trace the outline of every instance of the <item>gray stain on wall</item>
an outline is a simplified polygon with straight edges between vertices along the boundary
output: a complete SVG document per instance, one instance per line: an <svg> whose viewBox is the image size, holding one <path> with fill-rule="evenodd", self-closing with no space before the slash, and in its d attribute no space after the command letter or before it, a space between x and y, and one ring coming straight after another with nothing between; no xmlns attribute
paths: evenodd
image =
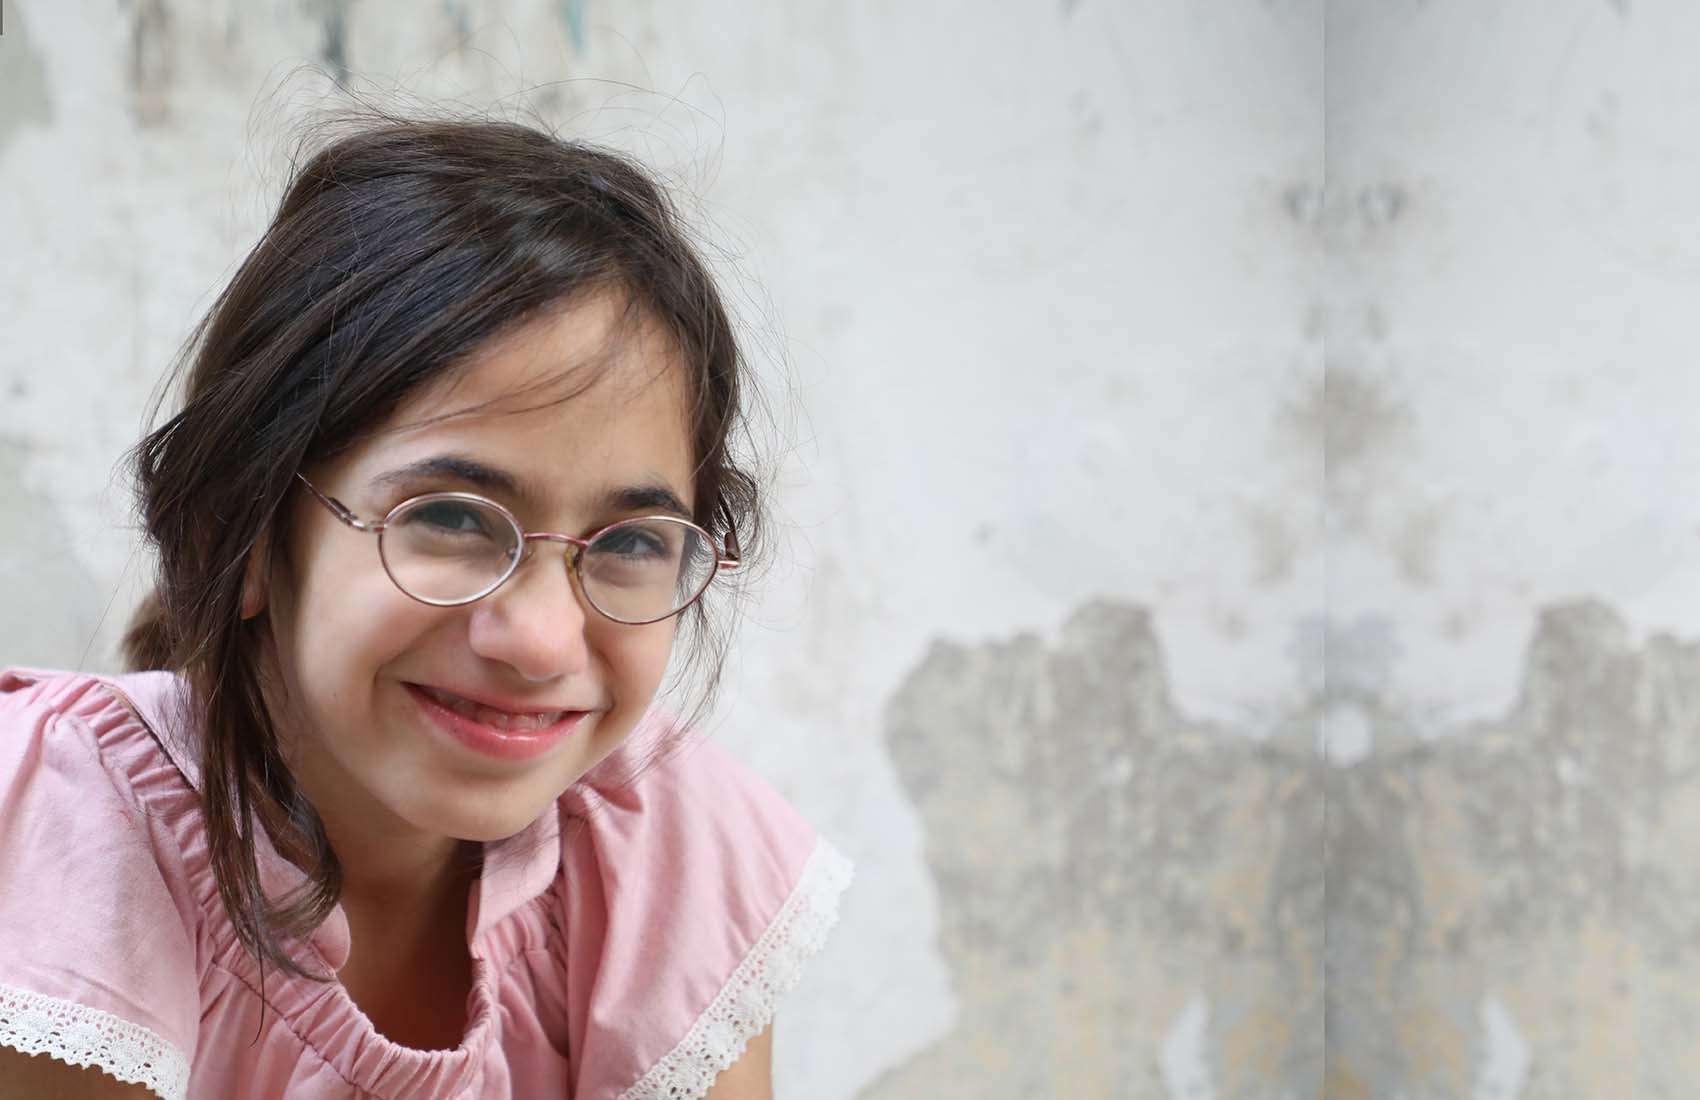
<svg viewBox="0 0 1700 1100"><path fill-rule="evenodd" d="M17 130L29 124L46 125L52 121L53 109L44 67L31 42L28 25L15 8L8 8L5 33L0 36L0 152Z"/></svg>
<svg viewBox="0 0 1700 1100"><path fill-rule="evenodd" d="M163 0L140 0L136 7L131 33L129 71L133 110L139 126L152 127L168 121L170 114L170 90L175 77L175 37L172 32L170 11Z"/></svg>
<svg viewBox="0 0 1700 1100"><path fill-rule="evenodd" d="M1323 374L1298 403L1284 410L1283 419L1293 446L1313 453L1319 441L1326 459L1325 472L1329 503L1348 532L1364 532L1371 524L1374 499L1389 465L1393 464L1410 442L1412 415L1381 377L1337 357L1328 363Z"/></svg>
<svg viewBox="0 0 1700 1100"><path fill-rule="evenodd" d="M861 1093L865 1100L923 1097L1171 1097L1177 1078L1210 1082L1216 1100L1263 1100L1318 1093L1321 1061L1320 936L1320 790L1301 735L1256 744L1184 718L1170 698L1161 649L1143 609L1099 601L1077 610L1052 648L1031 634L975 647L938 642L891 700L885 734L901 780L925 821L927 860L940 894L939 950L950 968L959 1015L951 1034ZM1185 1023L1202 1003L1207 1017L1201 1035Z"/></svg>
<svg viewBox="0 0 1700 1100"><path fill-rule="evenodd" d="M323 16L323 35L321 54L339 85L345 83L349 75L347 52L347 0L322 0Z"/></svg>

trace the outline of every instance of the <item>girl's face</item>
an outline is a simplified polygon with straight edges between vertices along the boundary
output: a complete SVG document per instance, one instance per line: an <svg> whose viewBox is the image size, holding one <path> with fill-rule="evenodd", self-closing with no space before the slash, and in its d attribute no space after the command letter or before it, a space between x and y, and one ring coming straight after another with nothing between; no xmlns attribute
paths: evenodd
<svg viewBox="0 0 1700 1100"><path fill-rule="evenodd" d="M270 700L292 768L331 832L415 842L496 840L519 832L630 733L653 699L668 664L677 618L639 627L607 621L585 603L560 542L533 541L531 556L499 590L470 605L434 608L401 593L383 569L376 535L346 527L299 483L290 500L290 537L263 582L253 568L243 615L268 610L278 698ZM377 520L408 497L431 491L470 491L504 504L527 530L586 536L614 520L670 510L656 505L621 508L622 495L670 493L687 512L692 509L693 461L683 375L671 342L652 324L622 324L623 299L607 293L584 299L484 348L454 380L415 397L353 449L302 473L364 520ZM586 711L569 734L538 754L515 760L481 751L456 738L421 700L419 688L494 704L508 711ZM421 461L445 456L495 472L518 491L440 473L396 482L384 476ZM581 368L598 376L590 388L566 401L518 413L560 394L559 388L526 389ZM476 407L481 411L426 425L429 419Z"/></svg>

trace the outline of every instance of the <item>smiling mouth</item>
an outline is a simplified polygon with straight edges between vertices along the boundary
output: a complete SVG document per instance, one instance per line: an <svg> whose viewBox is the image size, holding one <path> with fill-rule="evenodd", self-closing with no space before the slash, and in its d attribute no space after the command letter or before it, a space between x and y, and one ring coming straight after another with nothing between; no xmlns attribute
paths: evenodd
<svg viewBox="0 0 1700 1100"><path fill-rule="evenodd" d="M501 730L518 733L538 730L555 724L565 716L576 712L565 710L519 713L505 711L483 705L425 685L414 685L424 694L444 707L473 721Z"/></svg>

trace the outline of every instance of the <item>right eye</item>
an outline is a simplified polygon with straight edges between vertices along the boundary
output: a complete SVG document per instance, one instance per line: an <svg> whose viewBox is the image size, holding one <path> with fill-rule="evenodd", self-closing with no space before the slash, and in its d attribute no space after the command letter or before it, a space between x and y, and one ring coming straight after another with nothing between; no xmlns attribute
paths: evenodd
<svg viewBox="0 0 1700 1100"><path fill-rule="evenodd" d="M428 502L408 511L403 521L406 525L422 527L434 533L474 535L488 537L492 530L490 518L482 508L464 502L448 500Z"/></svg>

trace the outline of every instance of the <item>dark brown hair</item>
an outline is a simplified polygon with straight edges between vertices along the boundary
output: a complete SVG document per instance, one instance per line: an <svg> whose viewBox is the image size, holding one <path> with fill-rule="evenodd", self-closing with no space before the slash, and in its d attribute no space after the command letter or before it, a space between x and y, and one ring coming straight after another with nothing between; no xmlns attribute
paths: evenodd
<svg viewBox="0 0 1700 1100"><path fill-rule="evenodd" d="M756 552L762 527L759 482L733 458L745 369L732 323L712 277L668 197L641 166L624 156L512 122L381 117L371 118L295 162L276 215L186 344L177 372L187 369L181 409L140 441L130 454L145 533L158 552L157 582L132 619L122 646L128 669L170 669L184 676L200 735L201 796L219 892L241 940L261 961L307 977L284 945L309 935L339 900L341 869L319 819L289 775L261 690L261 641L268 617L239 618L245 565L264 533L274 551L289 542L282 525L297 469L348 449L420 389L445 379L487 342L590 290L612 286L669 334L689 375L694 418L696 520L722 541L733 526L746 559ZM287 857L309 871L308 889L278 902L262 891L251 822L257 819ZM707 708L725 658L725 633L713 630L706 599L688 611L680 636L696 640L685 661L709 663L693 717Z"/></svg>

